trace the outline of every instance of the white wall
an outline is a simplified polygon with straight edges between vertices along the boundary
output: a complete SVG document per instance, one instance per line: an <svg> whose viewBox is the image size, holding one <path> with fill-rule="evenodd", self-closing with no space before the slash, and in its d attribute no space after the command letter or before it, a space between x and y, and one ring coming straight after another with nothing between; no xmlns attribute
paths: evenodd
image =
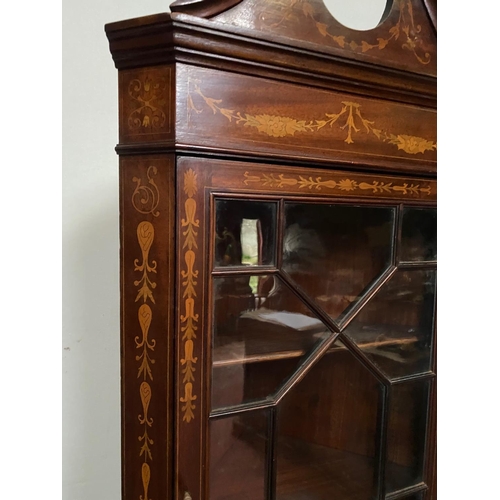
<svg viewBox="0 0 500 500"><path fill-rule="evenodd" d="M119 263L118 194L118 161L113 148L117 141L117 74L112 61L103 27L105 23L167 11L168 1L152 0L141 2L130 0L65 0L63 14L63 279L63 500L118 500L120 495L119 316ZM363 30L367 27L367 16L375 25L382 14L384 0L357 0L365 5L352 10L346 9L347 0L328 0L340 21ZM354 0L349 0L349 7L353 7Z"/></svg>
<svg viewBox="0 0 500 500"><path fill-rule="evenodd" d="M339 22L353 29L362 30L366 30L371 29L378 25L383 13L388 0L323 0L330 11Z"/></svg>
<svg viewBox="0 0 500 500"><path fill-rule="evenodd" d="M67 0L64 5L63 44L63 353L63 500L118 500L120 496L119 280L118 177L118 160L114 150L117 139L117 73L109 51L104 29L104 23L166 11L169 2L157 0L142 1L122 0Z"/></svg>

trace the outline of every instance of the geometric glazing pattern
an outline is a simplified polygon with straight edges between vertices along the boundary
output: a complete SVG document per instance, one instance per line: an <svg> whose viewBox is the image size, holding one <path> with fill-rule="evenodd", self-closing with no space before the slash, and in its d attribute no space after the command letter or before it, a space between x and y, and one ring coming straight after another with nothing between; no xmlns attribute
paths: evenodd
<svg viewBox="0 0 500 500"><path fill-rule="evenodd" d="M431 367L431 353L433 340L435 296L436 287L435 270L423 269L413 269L411 270L398 270L390 279L361 310L350 323L343 333L356 343L365 355L386 374L389 379L413 375L429 371Z"/></svg>
<svg viewBox="0 0 500 500"><path fill-rule="evenodd" d="M394 231L395 209L386 207L333 205L305 203L286 203L285 208L285 222L283 248L283 263L282 268L291 278L312 299L334 320L339 319L349 306L357 302L361 294L388 269L392 261L392 247Z"/></svg>
<svg viewBox="0 0 500 500"><path fill-rule="evenodd" d="M333 347L279 403L276 444L277 467L276 500L334 499L369 500L377 498L379 461L377 439L377 422L382 386L377 380L345 347L341 342L337 341Z"/></svg>
<svg viewBox="0 0 500 500"><path fill-rule="evenodd" d="M267 443L265 500L372 500L382 498L382 492L395 493L425 481L423 465L427 439L426 433L429 398L429 374L432 370L436 295L435 244L435 209L412 208L400 210L401 238L397 237L396 219L397 207L285 202L283 212L259 202L263 214L253 226L258 229L258 246L263 249L268 241L269 256L282 249L281 268L270 271L251 272L232 268L227 275L216 258L216 274L213 278L212 412L217 422L227 420L227 427L233 415L268 415L268 428L262 423L252 430L253 420L244 443ZM257 214L227 210L236 221L236 227ZM261 498L263 475L256 475L255 498ZM422 492L416 492L400 498L422 500ZM341 334L331 346L326 345L340 326ZM262 228L273 226L276 214L276 234L271 234ZM238 255L234 262L238 267L249 264ZM260 472L264 459L262 455L255 463ZM260 256L253 270L265 264ZM278 264L272 257L266 257L266 263ZM312 354L321 346L322 356ZM240 495L252 490L250 484Z"/></svg>
<svg viewBox="0 0 500 500"><path fill-rule="evenodd" d="M330 336L331 332L315 315L283 282L278 276L252 276L246 275L214 278L214 322L212 360L212 410L245 403L272 399L273 395L297 369L312 350Z"/></svg>

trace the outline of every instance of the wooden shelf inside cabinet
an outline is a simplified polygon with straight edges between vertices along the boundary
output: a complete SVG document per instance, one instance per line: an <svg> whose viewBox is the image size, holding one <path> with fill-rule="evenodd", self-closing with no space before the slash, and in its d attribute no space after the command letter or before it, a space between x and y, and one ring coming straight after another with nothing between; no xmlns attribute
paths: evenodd
<svg viewBox="0 0 500 500"><path fill-rule="evenodd" d="M244 364L248 364L296 358L300 358L307 352L305 349L295 350L287 350L286 345L282 345L280 350L276 345L272 345L273 352L265 352L270 346L255 342L255 347L252 347L252 341L245 343L245 347L254 354L236 358L230 356L234 349L231 344L227 344L223 347L214 349L213 358L213 364L214 368L225 366ZM401 338L390 338L378 341L359 343L360 349L374 349L381 347L411 345L419 340L416 336ZM346 350L345 346L336 345L327 351L328 354L340 351ZM261 349L261 353L255 353Z"/></svg>

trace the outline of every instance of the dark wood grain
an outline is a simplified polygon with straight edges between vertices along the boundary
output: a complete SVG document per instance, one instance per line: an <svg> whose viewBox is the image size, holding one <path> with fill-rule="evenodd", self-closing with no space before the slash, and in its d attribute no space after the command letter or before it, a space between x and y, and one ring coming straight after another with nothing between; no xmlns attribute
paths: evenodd
<svg viewBox="0 0 500 500"><path fill-rule="evenodd" d="M221 13L233 7L242 1L240 0L227 0L223 1L217 0L175 0L170 6L170 10L173 12L182 12L199 17L210 17Z"/></svg>
<svg viewBox="0 0 500 500"><path fill-rule="evenodd" d="M319 52L314 44L297 40L290 44L281 38L272 37L268 40L262 40L262 33L256 39L253 31L235 26L218 23L181 13L172 13L172 15L160 15L115 23L105 26L116 67L120 69L173 63L174 61L246 74L270 77L284 81L293 81L312 87L329 88L361 95L369 95L431 107L436 107L436 79L432 76L408 73L404 71L366 63L334 54Z"/></svg>
<svg viewBox="0 0 500 500"><path fill-rule="evenodd" d="M257 268L254 275L278 277L303 310L320 319L330 332L342 332L398 270L401 226L393 233L395 249L389 265L337 323L314 297L314 272L300 288L283 268L285 246L285 203L385 207L435 207L437 198L436 73L436 2L432 0L394 0L377 28L365 32L350 30L336 21L320 0L176 0L170 12L108 24L105 29L119 77L119 143L116 148L120 156L122 448L122 499L127 500L234 500L260 498L284 500L300 495L330 500L332 491L341 499L385 498L387 472L398 478L391 498L436 499L436 366L435 333L431 371L391 379L365 354L364 349L411 349L419 342L418 334L409 331L356 343L343 332L310 349L290 348L293 338L272 340L268 330L257 331L240 366L249 378L242 386L237 378L232 385L245 392L248 404L211 411L212 363L220 368L236 366L236 360L212 349L214 314L213 279L249 279L251 271L238 264L214 268L215 236L214 200L219 197L272 202L279 206L272 263ZM430 385L430 409L415 408L419 422L427 422L425 457L414 458L418 447L411 423L402 410L391 414L391 394L402 393L409 384ZM374 261L359 237L339 243L331 237L347 280L365 279L351 276L354 271L370 274ZM258 456L257 468L243 478L237 461ZM403 263L407 272L437 267L434 261ZM232 315L239 306L235 297L226 300L223 314ZM228 465L234 473L217 473L215 462ZM413 484L416 467L422 465L423 481ZM408 309L417 319L421 305L417 303ZM381 307L377 316L381 321L390 314ZM260 489L257 495L251 485L254 477ZM258 399L268 385L269 398Z"/></svg>
<svg viewBox="0 0 500 500"><path fill-rule="evenodd" d="M239 26L264 34L279 35L288 39L312 42L318 51L334 51L346 57L369 61L381 65L393 66L408 71L436 76L436 48L434 28L426 14L422 0L394 0L391 8L387 15L376 28L368 31L358 31L345 27L332 16L322 0L281 1L275 0L247 0L234 8L218 16L213 20L232 25Z"/></svg>
<svg viewBox="0 0 500 500"><path fill-rule="evenodd" d="M211 184L215 189L237 191L241 193L288 195L310 196L317 198L327 198L382 199L396 201L400 200L415 204L435 204L437 197L437 182L433 179L426 179L417 177L377 175L339 170L301 169L271 164L265 164L245 162L233 162L209 159L199 160L204 165L211 167L213 172Z"/></svg>
<svg viewBox="0 0 500 500"><path fill-rule="evenodd" d="M177 160L177 234L176 238L177 272L177 306L176 368L177 376L176 399L177 408L176 449L176 468L177 482L175 490L176 498L183 499L187 491L194 500L204 498L206 438L209 408L207 403L206 354L209 348L209 328L205 319L208 311L205 276L207 261L206 246L206 229L209 215L205 208L205 193L206 177L209 171L191 163Z"/></svg>
<svg viewBox="0 0 500 500"><path fill-rule="evenodd" d="M177 115L178 125L176 138L179 143L205 147L220 147L220 137L224 137L224 149L232 149L244 152L250 150L264 154L272 151L281 156L306 156L312 158L358 158L366 162L375 162L381 157L407 164L409 169L425 169L429 172L435 171L436 151L436 117L433 111L379 101L356 98L348 94L341 94L302 88L261 79L220 73L210 70L195 69L189 66L177 65L177 77L183 82L180 86L182 99L177 102Z"/></svg>
<svg viewBox="0 0 500 500"><path fill-rule="evenodd" d="M121 144L165 141L174 137L173 123L174 105L174 69L171 65L164 67L153 67L119 71L119 87L120 119L119 136Z"/></svg>
<svg viewBox="0 0 500 500"><path fill-rule="evenodd" d="M121 288L121 366L122 400L122 494L123 500L133 500L145 495L146 486L152 498L165 498L170 494L173 475L173 443L172 439L173 419L172 411L174 314L173 237L172 225L174 216L173 195L174 162L172 157L164 156L125 158L120 161Z"/></svg>

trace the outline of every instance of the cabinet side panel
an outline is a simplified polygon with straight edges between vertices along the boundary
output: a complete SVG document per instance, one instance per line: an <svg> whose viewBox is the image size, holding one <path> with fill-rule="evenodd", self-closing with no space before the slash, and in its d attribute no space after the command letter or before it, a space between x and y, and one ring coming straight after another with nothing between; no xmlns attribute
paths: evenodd
<svg viewBox="0 0 500 500"><path fill-rule="evenodd" d="M120 121L119 134L121 144L164 142L171 140L174 135L173 125L174 121L173 94L174 71L172 66L135 68L131 70L123 70L119 72Z"/></svg>
<svg viewBox="0 0 500 500"><path fill-rule="evenodd" d="M174 266L174 161L170 155L120 158L121 298L121 376L122 398L122 499L127 500L166 500L171 498L171 487L173 394L172 390L173 378Z"/></svg>

